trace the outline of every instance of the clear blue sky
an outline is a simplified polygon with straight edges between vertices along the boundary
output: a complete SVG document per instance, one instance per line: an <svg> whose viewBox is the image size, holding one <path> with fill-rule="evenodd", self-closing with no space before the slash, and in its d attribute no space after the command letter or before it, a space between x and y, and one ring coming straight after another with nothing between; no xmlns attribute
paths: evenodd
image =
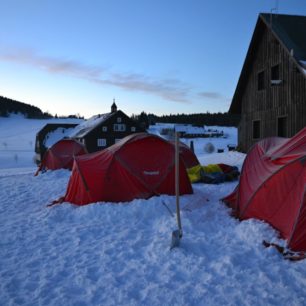
<svg viewBox="0 0 306 306"><path fill-rule="evenodd" d="M37 106L53 114L64 115L78 113L87 117L95 114L108 112L114 97L119 108L128 114L138 114L142 111L156 114L214 112L224 112L228 110L240 73L258 16L259 12L269 12L277 6L279 13L288 14L306 15L306 0L300 0L107 0L0 0L0 95Z"/></svg>

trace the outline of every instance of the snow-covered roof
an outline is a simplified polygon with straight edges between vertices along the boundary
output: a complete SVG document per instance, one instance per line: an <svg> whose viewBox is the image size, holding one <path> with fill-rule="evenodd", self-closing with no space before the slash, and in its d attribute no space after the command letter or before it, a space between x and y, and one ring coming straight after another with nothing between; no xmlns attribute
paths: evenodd
<svg viewBox="0 0 306 306"><path fill-rule="evenodd" d="M69 137L73 138L74 137L81 137L85 136L88 132L92 130L97 126L107 120L110 116L114 114L115 113L104 113L106 114L101 114L95 115L88 119L83 122L74 128L72 132L69 135Z"/></svg>
<svg viewBox="0 0 306 306"><path fill-rule="evenodd" d="M64 138L69 136L73 131L74 129L73 127L71 128L60 127L50 132L46 135L44 142L45 147L48 148L52 147L55 143Z"/></svg>
<svg viewBox="0 0 306 306"><path fill-rule="evenodd" d="M303 60L299 61L299 62L302 68L305 75L306 75L306 60Z"/></svg>

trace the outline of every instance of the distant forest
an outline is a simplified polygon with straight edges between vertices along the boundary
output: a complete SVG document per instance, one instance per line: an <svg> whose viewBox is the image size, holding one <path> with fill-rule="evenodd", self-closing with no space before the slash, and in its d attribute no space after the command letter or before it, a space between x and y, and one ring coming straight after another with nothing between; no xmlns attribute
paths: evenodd
<svg viewBox="0 0 306 306"><path fill-rule="evenodd" d="M132 115L132 119L136 120L144 126L148 127L150 125L157 123L169 123L186 124L190 124L194 126L233 126L237 127L239 123L240 119L240 115L235 115L228 113L211 113L207 112L205 113L185 114L173 114L167 115L157 116L153 114L147 114L143 112L139 115Z"/></svg>
<svg viewBox="0 0 306 306"><path fill-rule="evenodd" d="M211 126L236 126L237 128L241 116L234 115L227 113L213 113L205 112L207 113L187 114L174 114L158 116L154 114L148 114L145 112L140 113L142 114L136 115L134 114L130 117L146 128L150 125L157 123L168 123L191 124L195 126L204 126L202 125ZM40 119L53 118L53 116L47 112L43 112L37 107L21 102L16 101L2 96L0 96L0 116L7 117L11 113L21 113L25 115L25 117L33 119ZM78 115L61 116L59 117L55 114L55 118L85 118Z"/></svg>
<svg viewBox="0 0 306 306"><path fill-rule="evenodd" d="M44 112L42 112L40 108L21 102L1 96L0 97L0 116L5 117L12 113L21 113L26 116L25 117L34 119L38 119L53 118L51 117L53 116L48 113Z"/></svg>
<svg viewBox="0 0 306 306"><path fill-rule="evenodd" d="M1 96L0 97L0 117L8 117L10 113L11 114L16 114L20 113L24 115L26 118L33 119L39 119L60 118L71 118L84 119L84 117L82 117L78 114L74 115L62 116L58 117L57 114L54 116L47 112L41 112L43 111L39 108L35 106L8 98Z"/></svg>

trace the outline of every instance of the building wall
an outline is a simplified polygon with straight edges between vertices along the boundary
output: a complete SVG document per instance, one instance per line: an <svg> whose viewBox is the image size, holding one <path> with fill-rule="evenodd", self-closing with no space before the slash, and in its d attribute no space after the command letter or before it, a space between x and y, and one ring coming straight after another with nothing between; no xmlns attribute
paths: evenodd
<svg viewBox="0 0 306 306"><path fill-rule="evenodd" d="M285 117L287 128L286 126L285 137L290 137L306 126L306 78L298 69L288 53L276 39L271 32L265 29L254 53L254 59L247 82L242 99L241 121L238 130L238 139L239 147L244 151L248 151L250 147L260 139L273 136L278 136L279 129L280 117ZM271 67L279 64L279 78L283 82L278 85L271 85ZM260 120L260 138L253 138L253 125L254 120ZM258 73L264 71L264 77L263 79L264 89L258 91Z"/></svg>
<svg viewBox="0 0 306 306"><path fill-rule="evenodd" d="M94 152L105 149L105 148L110 146L114 144L118 140L123 138L133 133L144 132L137 124L121 111L118 111L116 114L97 127L92 131L86 135L84 139L86 147L89 153ZM125 131L114 131L114 124L125 124ZM107 145L103 146L98 146L98 139L105 139ZM103 127L107 127L107 131L103 131ZM118 122L118 117L120 117L122 121ZM134 131L132 130L133 126L135 129Z"/></svg>
<svg viewBox="0 0 306 306"><path fill-rule="evenodd" d="M72 128L78 125L77 124L61 123L49 123L44 126L36 135L35 144L35 154L36 152L35 158L37 165L41 162L44 155L47 150L47 149L44 144L47 134L57 129L62 127L64 129Z"/></svg>

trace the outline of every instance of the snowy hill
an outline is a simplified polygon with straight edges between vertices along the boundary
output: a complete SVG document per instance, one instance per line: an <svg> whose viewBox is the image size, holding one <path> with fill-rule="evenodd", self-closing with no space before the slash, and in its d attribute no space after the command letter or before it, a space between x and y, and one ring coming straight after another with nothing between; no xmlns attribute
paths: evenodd
<svg viewBox="0 0 306 306"><path fill-rule="evenodd" d="M230 193L238 182L233 182L216 185L193 184L194 194L181 197L183 236L180 248L169 251L172 230L177 229L175 217L175 197L165 195L147 200L137 200L127 203L98 203L80 207L66 203L48 208L47 204L65 193L70 172L65 170L51 171L34 178L35 166L32 160L35 134L46 123L40 120L29 120L18 118L0 118L0 244L0 297L1 305L199 305L306 305L306 261L294 262L285 261L275 249L262 247L263 239L281 243L273 229L266 224L255 220L240 222L230 216L230 210L218 202L220 198ZM227 139L194 139L196 153L202 164L223 162L241 168L245 155L235 152L226 151L227 143L235 143L237 130L233 128L225 130L229 135ZM216 148L223 147L226 152L208 154L203 149L207 141L212 142ZM156 126L149 129L158 133Z"/></svg>
<svg viewBox="0 0 306 306"><path fill-rule="evenodd" d="M36 167L34 160L35 151L34 150L36 133L44 126L48 123L79 123L83 121L79 119L25 119L23 115L10 115L10 118L0 117L0 169L27 167Z"/></svg>

